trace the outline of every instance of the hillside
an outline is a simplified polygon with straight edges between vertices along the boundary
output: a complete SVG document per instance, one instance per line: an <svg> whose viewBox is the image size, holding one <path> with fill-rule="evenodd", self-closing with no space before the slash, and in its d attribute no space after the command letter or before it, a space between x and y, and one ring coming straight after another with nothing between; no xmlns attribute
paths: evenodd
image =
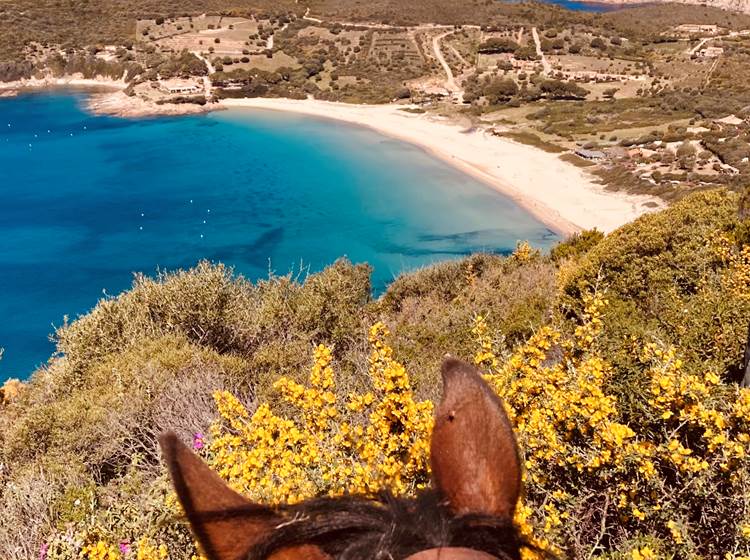
<svg viewBox="0 0 750 560"><path fill-rule="evenodd" d="M367 104L409 105L407 111L444 118L558 154L565 162L585 169L611 190L675 201L692 192L719 186L742 192L750 176L750 73L750 16L708 6L651 4L602 14L567 11L551 4L488 2L457 3L439 0L404 5L388 0L364 3L345 0L270 2L264 1L162 4L141 0L125 4L114 0L94 4L12 1L0 5L0 96L81 79L106 84L118 91L92 98L89 110L129 117L219 110L227 98L271 97Z"/></svg>
<svg viewBox="0 0 750 560"><path fill-rule="evenodd" d="M509 258L480 254L400 276L378 300L371 297L368 267L341 261L299 283L286 276L250 283L218 264L201 263L191 270L137 278L131 290L111 299L56 332L57 354L24 385L5 385L0 412L0 558L10 559L63 559L196 558L193 543L176 511L156 444L157 434L172 428L234 485L255 499L274 501L345 490L370 491L386 483L406 493L426 478L424 449L441 356L448 352L477 363L510 405L528 469L526 498L516 520L539 544L572 558L741 558L750 555L750 465L750 390L738 388L750 311L748 224L739 217L741 202L737 194L715 191L691 195L667 210L641 218L605 237L593 231L573 237L544 257L524 243Z"/></svg>

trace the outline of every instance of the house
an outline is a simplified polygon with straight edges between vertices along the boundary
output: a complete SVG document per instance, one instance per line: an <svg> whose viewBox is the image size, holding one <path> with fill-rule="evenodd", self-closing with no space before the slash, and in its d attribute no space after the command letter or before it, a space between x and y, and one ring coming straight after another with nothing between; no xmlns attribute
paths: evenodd
<svg viewBox="0 0 750 560"><path fill-rule="evenodd" d="M203 93L203 86L194 80L174 79L167 80L159 80L159 89L163 92L171 94L188 94Z"/></svg>
<svg viewBox="0 0 750 560"><path fill-rule="evenodd" d="M707 59L711 59L720 57L724 53L724 49L720 47L709 46L704 48L700 50L695 53L697 57Z"/></svg>
<svg viewBox="0 0 750 560"><path fill-rule="evenodd" d="M585 149L576 149L575 154L585 159L594 160L600 160L606 158L606 154L604 152Z"/></svg>
<svg viewBox="0 0 750 560"><path fill-rule="evenodd" d="M675 31L686 34L697 34L701 33L706 34L717 34L720 28L716 25L690 24L684 24L676 27Z"/></svg>

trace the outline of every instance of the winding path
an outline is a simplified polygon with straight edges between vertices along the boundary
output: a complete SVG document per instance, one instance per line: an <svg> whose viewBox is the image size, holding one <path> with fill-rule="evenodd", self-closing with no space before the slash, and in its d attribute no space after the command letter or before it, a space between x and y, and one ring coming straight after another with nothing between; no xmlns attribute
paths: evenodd
<svg viewBox="0 0 750 560"><path fill-rule="evenodd" d="M451 68L445 59L441 50L440 43L441 40L452 33L454 31L449 31L433 38L432 42L434 54L441 65L447 77L445 85L446 89L452 94L461 94L461 89L456 81Z"/></svg>
<svg viewBox="0 0 750 560"><path fill-rule="evenodd" d="M714 38L712 37L707 37L709 38L704 38L694 47L690 49L688 49L687 54L691 55L691 56L701 49L706 43L712 39Z"/></svg>
<svg viewBox="0 0 750 560"><path fill-rule="evenodd" d="M552 67L545 55L541 47L541 42L536 27L532 27L532 35L535 43L537 55L541 58L541 62L543 67L543 71L545 75L549 75L552 71Z"/></svg>
<svg viewBox="0 0 750 560"><path fill-rule="evenodd" d="M212 94L212 84L211 80L209 76L217 71L215 68L207 57L204 56L201 52L197 51L193 51L194 55L205 63L208 71L208 75L202 77L203 82L204 86L204 91L206 99L210 99Z"/></svg>
<svg viewBox="0 0 750 560"><path fill-rule="evenodd" d="M308 6L305 13L302 17L304 19L308 21L310 21L318 23L323 23L322 19L314 18L309 16L310 10Z"/></svg>

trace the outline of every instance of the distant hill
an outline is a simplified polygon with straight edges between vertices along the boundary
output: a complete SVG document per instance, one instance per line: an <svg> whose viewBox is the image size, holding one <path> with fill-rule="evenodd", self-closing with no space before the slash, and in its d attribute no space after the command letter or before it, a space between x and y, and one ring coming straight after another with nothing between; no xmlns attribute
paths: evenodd
<svg viewBox="0 0 750 560"><path fill-rule="evenodd" d="M674 3L700 5L728 10L737 12L750 14L750 0L653 0L649 3L657 4ZM597 0L597 2L609 4L643 4L642 0ZM577 2L582 0L573 0Z"/></svg>

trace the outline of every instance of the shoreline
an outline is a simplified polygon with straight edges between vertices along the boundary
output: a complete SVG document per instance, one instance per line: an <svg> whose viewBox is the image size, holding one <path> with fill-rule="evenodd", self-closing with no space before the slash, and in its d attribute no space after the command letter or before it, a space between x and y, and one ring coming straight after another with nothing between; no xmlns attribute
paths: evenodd
<svg viewBox="0 0 750 560"><path fill-rule="evenodd" d="M564 238L582 230L595 228L607 233L644 214L667 206L661 199L647 195L634 195L609 191L582 169L564 161L554 154L504 138L493 136L480 129L465 130L447 119L429 115L404 112L408 105L359 105L310 99L300 100L281 98L248 98L228 99L204 105L186 104L158 104L124 94L127 83L119 80L67 77L37 79L0 83L0 98L25 92L61 88L107 89L104 93L94 91L85 102L86 109L94 114L131 118L189 115L228 109L255 109L297 113L369 128L385 136L412 144L506 196Z"/></svg>
<svg viewBox="0 0 750 560"><path fill-rule="evenodd" d="M127 83L122 80L116 80L109 78L94 78L90 79L74 76L65 76L57 78L51 77L23 79L9 82L0 82L0 97L11 97L25 93L42 90L67 89L81 88L89 90L94 89L105 89L111 91L122 91L127 87Z"/></svg>
<svg viewBox="0 0 750 560"><path fill-rule="evenodd" d="M430 154L480 181L509 198L559 234L565 236L587 229L595 228L607 233L645 213L665 207L662 200L646 195L632 195L608 191L580 168L561 160L558 156L508 139L492 136L481 130L467 131L452 123L422 114L406 113L400 105L357 105L324 101L265 98L223 99L218 105L228 109L260 109L291 112L340 121L372 129L382 134L420 147Z"/></svg>
<svg viewBox="0 0 750 560"><path fill-rule="evenodd" d="M13 82L0 82L0 99L17 96L26 93L45 91L53 91L57 89L70 91L78 89L90 93L85 102L85 109L93 114L127 118L137 118L163 116L174 116L203 113L222 109L216 104L201 105L189 103L166 103L160 104L142 99L136 96L128 96L124 91L128 85L126 81L100 77L90 79L73 76L65 76L58 78L47 77L18 80Z"/></svg>

